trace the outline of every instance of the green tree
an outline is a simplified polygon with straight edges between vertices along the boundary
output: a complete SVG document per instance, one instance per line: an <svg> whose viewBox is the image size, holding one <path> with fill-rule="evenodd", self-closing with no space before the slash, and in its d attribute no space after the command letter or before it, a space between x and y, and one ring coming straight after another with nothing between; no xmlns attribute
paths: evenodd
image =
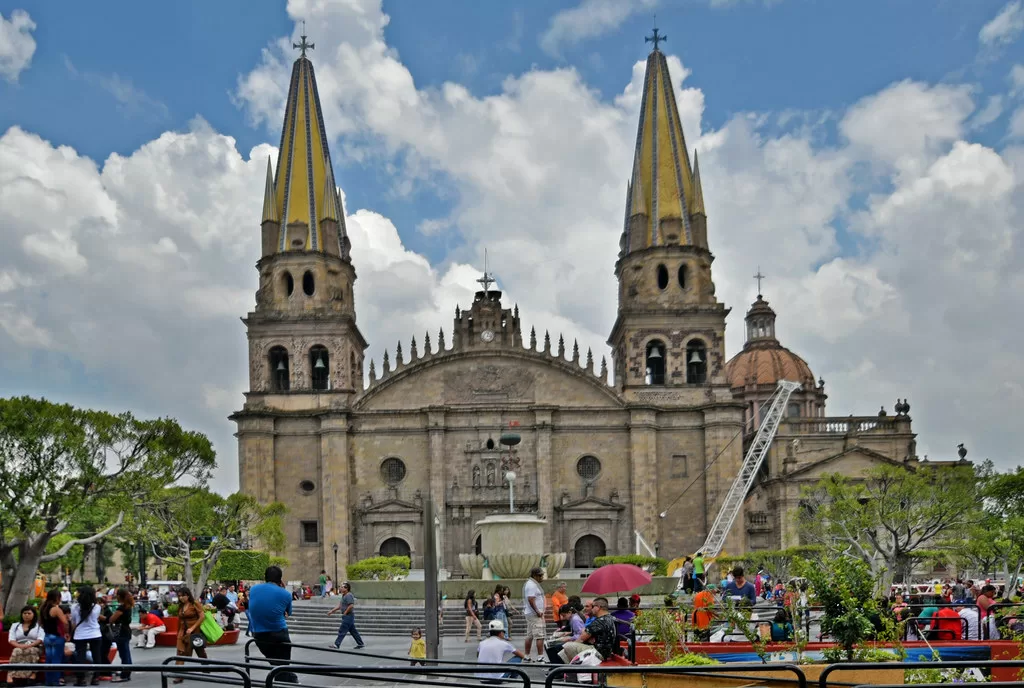
<svg viewBox="0 0 1024 688"><path fill-rule="evenodd" d="M970 465L935 467L884 466L871 471L860 481L837 473L825 476L814 486L804 491L799 519L801 535L804 541L821 545L833 551L854 556L867 563L882 585L887 588L891 580L908 580L916 560L938 556L954 534L962 534L981 519L981 492L978 479Z"/></svg>
<svg viewBox="0 0 1024 688"><path fill-rule="evenodd" d="M1000 555L999 559L1004 577L1009 581L1016 581L1024 565L1024 468L1019 467L1012 471L1004 474L995 473L989 475L985 481L983 489L987 517L986 522L990 529L986 534L979 534L993 541L998 548ZM1006 585L1006 594L1007 600L1015 589L1015 585Z"/></svg>
<svg viewBox="0 0 1024 688"><path fill-rule="evenodd" d="M0 471L0 567L3 577L0 599L5 609L18 609L29 596L39 565L63 559L73 547L91 545L107 537L123 522L123 511L155 491L184 478L205 481L215 463L215 455L208 439L202 434L185 431L173 419L139 420L128 413L117 415L27 397L0 399L0 456L5 470ZM84 535L68 527L80 516L101 507L113 516ZM53 537L74 532L75 536L48 552Z"/></svg>
<svg viewBox="0 0 1024 688"><path fill-rule="evenodd" d="M245 538L250 537L259 542L268 552L277 553L284 549L285 539L282 527L282 518L286 510L280 502L262 506L253 497L239 493L223 497L202 486L168 488L157 501L147 506L147 538L152 544L152 552L157 559L171 567L180 567L185 584L196 592L201 591L224 551L243 548Z"/></svg>
<svg viewBox="0 0 1024 688"><path fill-rule="evenodd" d="M816 558L812 563L802 559L795 563L794 569L809 582L824 613L821 622L821 630L834 638L837 643L843 647L848 660L853 660L855 648L869 638L874 628L868 615L878 610L873 594L876 582L868 563L862 559L846 555L827 554Z"/></svg>

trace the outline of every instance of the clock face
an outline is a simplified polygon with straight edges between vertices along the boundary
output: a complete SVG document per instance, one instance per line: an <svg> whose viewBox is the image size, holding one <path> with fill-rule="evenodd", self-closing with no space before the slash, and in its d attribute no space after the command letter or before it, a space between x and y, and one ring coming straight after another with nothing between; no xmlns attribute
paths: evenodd
<svg viewBox="0 0 1024 688"><path fill-rule="evenodd" d="M494 333L490 330L484 330L481 334L481 339L485 342L491 342L494 338Z"/></svg>

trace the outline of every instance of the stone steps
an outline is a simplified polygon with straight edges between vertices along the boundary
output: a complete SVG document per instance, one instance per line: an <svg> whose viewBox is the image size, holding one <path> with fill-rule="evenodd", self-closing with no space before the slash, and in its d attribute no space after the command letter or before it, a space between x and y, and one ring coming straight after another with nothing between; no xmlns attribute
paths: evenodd
<svg viewBox="0 0 1024 688"><path fill-rule="evenodd" d="M359 605L356 612L357 627L361 634L374 635L408 635L414 627L425 627L423 608L411 606L379 606ZM325 614L333 605L305 602L293 605L293 613L288 622L289 628L293 633L316 634L334 636L340 624L339 614L329 617ZM445 609L442 630L443 635L456 635L464 633L465 618L460 609ZM512 620L512 637L523 637L526 629L525 620L520 616Z"/></svg>

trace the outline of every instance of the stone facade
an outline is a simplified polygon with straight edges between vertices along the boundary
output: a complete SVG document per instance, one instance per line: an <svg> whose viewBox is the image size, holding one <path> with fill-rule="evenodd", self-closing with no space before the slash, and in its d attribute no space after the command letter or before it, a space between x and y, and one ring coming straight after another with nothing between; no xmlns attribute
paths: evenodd
<svg viewBox="0 0 1024 688"><path fill-rule="evenodd" d="M428 339L384 355L379 373L373 360L364 371L365 341L356 323L354 294L356 271L332 168L311 64L304 53L295 63L276 178L268 165L255 310L246 316L250 380L244 408L231 417L237 424L241 489L265 502L280 501L286 506L288 577L312 581L322 568L343 575L346 563L377 554L411 554L414 566L421 565L425 501L433 503L443 565L458 570L458 554L479 549L477 521L508 508L507 470L514 467L516 510L538 512L545 520L545 550L568 552L567 567L587 567L597 555L633 553L637 534L670 558L699 549L743 460L745 446L778 379L793 374L804 384L770 454L761 479L725 541L728 552L793 543L791 511L798 502L800 487L822 470L859 471L877 462L913 460L910 419L826 419L824 383L816 387L808 365L774 341L774 313L769 341L760 341L727 363L725 349L726 306L716 298L699 166L695 155L691 165L664 56L656 48L648 58L635 159L615 274L619 284L618 313L610 333L611 367L562 337L524 335L518 308L507 308L488 274L467 310L456 309L448 345L442 328L435 348ZM514 463L499 441L510 430L521 436ZM758 333L766 304L756 307Z"/></svg>

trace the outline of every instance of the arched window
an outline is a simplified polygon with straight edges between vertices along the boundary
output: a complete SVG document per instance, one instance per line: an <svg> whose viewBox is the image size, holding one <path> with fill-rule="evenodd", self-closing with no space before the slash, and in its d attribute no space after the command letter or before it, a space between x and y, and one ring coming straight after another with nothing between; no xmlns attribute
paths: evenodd
<svg viewBox="0 0 1024 688"><path fill-rule="evenodd" d="M278 392L285 392L290 390L290 378L289 359L287 350L283 347L278 346L272 348L269 353L269 359L271 387L271 391Z"/></svg>
<svg viewBox="0 0 1024 688"><path fill-rule="evenodd" d="M692 340L687 345L686 355L687 367L687 384L702 384L706 383L707 373L707 353L705 344L699 340Z"/></svg>
<svg viewBox="0 0 1024 688"><path fill-rule="evenodd" d="M800 404L795 402L793 403L789 403L787 409L787 416L793 418L800 416Z"/></svg>
<svg viewBox="0 0 1024 688"><path fill-rule="evenodd" d="M659 264L656 271L657 281L658 288L664 290L668 286L669 278L669 274L666 266Z"/></svg>
<svg viewBox="0 0 1024 688"><path fill-rule="evenodd" d="M685 264L679 266L678 271L678 281L680 288L685 289L686 285L687 269Z"/></svg>
<svg viewBox="0 0 1024 688"><path fill-rule="evenodd" d="M330 390L330 363L329 354L326 348L320 345L316 345L309 350L309 362L310 366L313 390Z"/></svg>
<svg viewBox="0 0 1024 688"><path fill-rule="evenodd" d="M649 385L664 385L665 381L666 359L665 361L666 349L664 343L659 340L654 340L647 344L645 362L646 360L646 368L645 383Z"/></svg>
<svg viewBox="0 0 1024 688"><path fill-rule="evenodd" d="M314 276L310 271L306 271L303 276L303 289L304 293L308 296L312 296L314 294L315 288Z"/></svg>
<svg viewBox="0 0 1024 688"><path fill-rule="evenodd" d="M290 272L285 271L282 276L281 280L282 284L282 288L284 291L286 296L291 296L294 290L294 280Z"/></svg>
<svg viewBox="0 0 1024 688"><path fill-rule="evenodd" d="M587 534L581 537L576 543L574 549L574 568L594 568L594 561L596 557L605 556L606 552L606 547L604 542L599 536Z"/></svg>
<svg viewBox="0 0 1024 688"><path fill-rule="evenodd" d="M380 556L400 556L409 557L411 554L411 549L407 542L401 538L393 537L385 540L381 543L380 550Z"/></svg>

